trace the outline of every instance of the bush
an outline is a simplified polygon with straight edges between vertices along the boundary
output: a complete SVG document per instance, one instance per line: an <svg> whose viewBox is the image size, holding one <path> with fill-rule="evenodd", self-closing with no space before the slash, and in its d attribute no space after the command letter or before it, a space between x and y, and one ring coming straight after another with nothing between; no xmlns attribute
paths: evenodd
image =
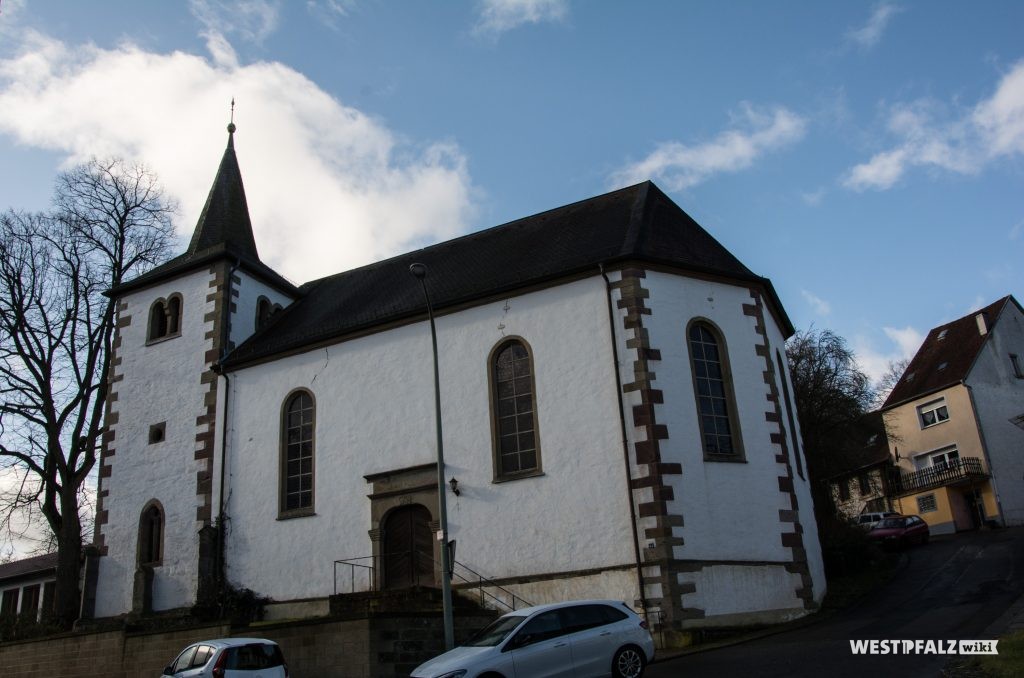
<svg viewBox="0 0 1024 678"><path fill-rule="evenodd" d="M830 517L818 526L826 577L829 579L852 576L877 566L884 559L884 555L877 546L868 539L865 531L847 521L837 517Z"/></svg>
<svg viewBox="0 0 1024 678"><path fill-rule="evenodd" d="M273 599L259 594L247 588L237 588L227 582L218 592L214 601L208 604L198 604L192 608L192 614L203 621L220 620L228 620L234 625L243 626L263 619L265 612L265 606Z"/></svg>

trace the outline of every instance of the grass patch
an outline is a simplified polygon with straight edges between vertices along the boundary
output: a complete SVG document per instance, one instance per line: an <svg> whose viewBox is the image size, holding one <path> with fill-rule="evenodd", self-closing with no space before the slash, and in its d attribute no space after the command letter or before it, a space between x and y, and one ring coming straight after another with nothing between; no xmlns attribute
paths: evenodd
<svg viewBox="0 0 1024 678"><path fill-rule="evenodd" d="M988 655L953 661L943 672L943 676L950 678L1016 678L1024 675L1024 631L1019 631L999 637L998 655Z"/></svg>

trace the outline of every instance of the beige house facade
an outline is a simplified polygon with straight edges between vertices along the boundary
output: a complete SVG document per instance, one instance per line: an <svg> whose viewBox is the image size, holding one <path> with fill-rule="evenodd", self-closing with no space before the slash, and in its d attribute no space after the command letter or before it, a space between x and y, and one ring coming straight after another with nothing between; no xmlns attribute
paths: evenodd
<svg viewBox="0 0 1024 678"><path fill-rule="evenodd" d="M890 490L897 512L920 515L929 525L933 534L944 534L986 526L1024 524L1024 462L1024 430L1014 424L1014 413L1024 412L1024 380L1018 356L1024 356L1024 314L1015 298L1009 295L978 311L932 330L882 408L891 455L899 471L893 477Z"/></svg>

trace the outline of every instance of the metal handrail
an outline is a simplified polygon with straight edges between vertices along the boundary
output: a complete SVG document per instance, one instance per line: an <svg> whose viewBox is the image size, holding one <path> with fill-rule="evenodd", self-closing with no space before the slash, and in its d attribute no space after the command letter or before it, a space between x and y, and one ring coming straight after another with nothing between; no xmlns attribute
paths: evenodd
<svg viewBox="0 0 1024 678"><path fill-rule="evenodd" d="M512 611L533 605L528 601L464 564L453 560L452 576L464 582L457 587L462 589L475 587L479 591L481 607L487 607L486 603L490 601ZM365 573L366 591L381 591L378 580L379 564L381 559L389 557L412 555L414 564L421 558L425 558L435 567L441 566L430 555L417 551L408 551L388 554L380 554L334 560L334 594L339 595L339 567L348 567L350 584L348 593L356 593L356 572ZM488 588L504 594L505 598L486 590ZM470 577L456 571L456 566L463 569ZM370 561L369 566L359 561Z"/></svg>
<svg viewBox="0 0 1024 678"><path fill-rule="evenodd" d="M526 607L532 607L532 604L490 579L485 577L463 563L453 560L453 564L461 567L477 579L476 585L480 592L481 596L481 605L484 605L485 595L512 611ZM500 598L485 591L484 586L496 589L505 594L511 599L511 605ZM470 579L459 573L455 572L453 567L453 576L457 576L463 581L471 585L474 583ZM517 606L517 601L522 604Z"/></svg>
<svg viewBox="0 0 1024 678"><path fill-rule="evenodd" d="M974 477L984 478L989 476L980 459L973 457L963 457L943 464L912 472L902 472L896 469L891 480L896 494L907 494L935 488Z"/></svg>

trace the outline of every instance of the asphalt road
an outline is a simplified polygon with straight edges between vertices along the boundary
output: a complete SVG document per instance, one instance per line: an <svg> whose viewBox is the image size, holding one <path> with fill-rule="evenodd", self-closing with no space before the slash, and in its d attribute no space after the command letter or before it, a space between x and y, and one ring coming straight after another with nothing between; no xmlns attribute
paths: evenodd
<svg viewBox="0 0 1024 678"><path fill-rule="evenodd" d="M938 655L895 655L882 656L852 655L850 639L949 640L985 639L984 630L1024 593L1024 527L1000 530L970 533L932 540L929 544L908 549L906 563L889 583L857 604L809 626L723 648L687 655L650 666L645 674L648 678L691 677L758 677L823 676L830 678L934 677L941 675L942 669L954 657Z"/></svg>

